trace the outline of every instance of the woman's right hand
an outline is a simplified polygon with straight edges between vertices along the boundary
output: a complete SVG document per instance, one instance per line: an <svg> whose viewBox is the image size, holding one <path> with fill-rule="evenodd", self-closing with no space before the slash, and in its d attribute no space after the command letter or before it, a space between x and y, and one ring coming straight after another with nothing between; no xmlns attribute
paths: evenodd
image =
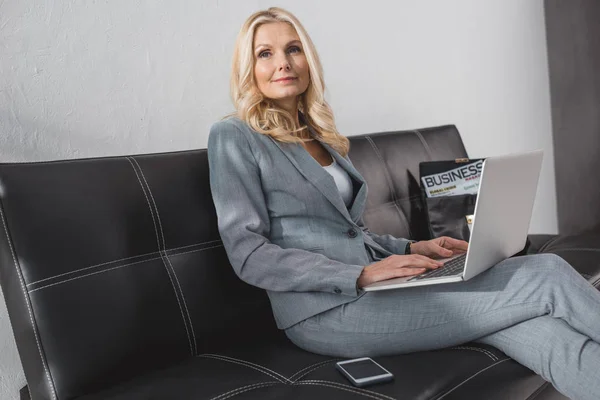
<svg viewBox="0 0 600 400"><path fill-rule="evenodd" d="M378 262L366 266L363 270L357 281L358 287L361 288L372 283L394 278L419 275L429 269L436 269L444 265L443 263L425 256L417 254L409 255L392 255Z"/></svg>

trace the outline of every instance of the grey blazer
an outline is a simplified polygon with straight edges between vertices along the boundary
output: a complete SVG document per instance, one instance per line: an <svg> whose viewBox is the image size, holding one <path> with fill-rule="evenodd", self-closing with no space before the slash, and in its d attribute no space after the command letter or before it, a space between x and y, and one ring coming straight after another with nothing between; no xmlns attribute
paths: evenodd
<svg viewBox="0 0 600 400"><path fill-rule="evenodd" d="M218 227L227 256L238 277L244 281L267 291L278 328L285 329L305 319L332 308L355 300L366 292L357 289L357 279L365 266L393 254L403 254L408 240L387 235L378 235L369 231L364 225L362 217L367 195L367 185L348 157L344 157L324 142L323 145L352 178L354 190L353 202L346 208L333 178L300 144L281 143L257 132L239 118L231 117L216 123L211 127L208 143L208 151L210 186L218 220ZM317 134L312 129L310 134L318 140Z"/></svg>

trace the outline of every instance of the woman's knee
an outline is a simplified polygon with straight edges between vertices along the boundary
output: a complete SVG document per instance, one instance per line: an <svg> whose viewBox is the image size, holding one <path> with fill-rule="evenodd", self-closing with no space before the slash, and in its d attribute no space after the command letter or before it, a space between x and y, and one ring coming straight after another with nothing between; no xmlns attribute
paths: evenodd
<svg viewBox="0 0 600 400"><path fill-rule="evenodd" d="M501 280L512 281L513 286L516 282L520 288L524 285L533 285L537 288L541 288L553 291L570 281L569 277L577 272L561 257L551 253L544 253L542 254L530 255L510 258L502 262L496 270L496 279Z"/></svg>
<svg viewBox="0 0 600 400"><path fill-rule="evenodd" d="M536 269L545 275L549 275L564 276L565 273L568 274L575 272L572 266L568 262L558 255L551 253L542 253L540 254L524 256L523 259L524 259L523 263L528 267Z"/></svg>
<svg viewBox="0 0 600 400"><path fill-rule="evenodd" d="M558 279L564 279L568 275L578 275L577 271L565 260L561 257L555 254L551 253L544 253L536 255L540 258L540 262L545 270L550 274L553 274Z"/></svg>
<svg viewBox="0 0 600 400"><path fill-rule="evenodd" d="M563 268L571 265L568 262L558 255L553 253L541 253L534 256L537 257L543 260L543 262L556 267L560 267Z"/></svg>

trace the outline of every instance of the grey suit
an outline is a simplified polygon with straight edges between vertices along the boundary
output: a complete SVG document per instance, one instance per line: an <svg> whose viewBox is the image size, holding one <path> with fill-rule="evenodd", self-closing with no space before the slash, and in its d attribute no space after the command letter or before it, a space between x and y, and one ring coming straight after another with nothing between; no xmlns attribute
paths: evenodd
<svg viewBox="0 0 600 400"><path fill-rule="evenodd" d="M214 124L210 133L208 148L212 194L218 216L219 230L230 261L238 276L246 282L267 290L278 326L296 346L312 352L340 357L375 356L442 348L474 340L494 346L553 383L561 392L574 399L600 399L600 381L596 378L600 365L600 316L586 311L600 309L600 293L560 257L550 254L509 258L467 282L426 286L378 292L357 292L356 281L365 265L394 253L403 254L407 240L373 234L364 227L361 217L367 193L366 183L347 157L342 157L328 146L323 145L354 180L354 199L348 211L344 204L333 179L302 146L279 143L266 136L254 132L236 118Z"/></svg>
<svg viewBox="0 0 600 400"><path fill-rule="evenodd" d="M354 198L348 209L345 205L332 176L299 144L282 143L252 130L246 123L234 117L213 124L208 141L208 152L211 191L218 218L218 228L230 262L238 276L247 283L267 290L278 327L284 329L324 311L355 300L365 293L356 287L358 277L365 266L393 254L403 254L408 240L390 235L378 235L368 231L361 218L367 195L367 185L348 157L343 157L324 142L323 145L353 180Z"/></svg>

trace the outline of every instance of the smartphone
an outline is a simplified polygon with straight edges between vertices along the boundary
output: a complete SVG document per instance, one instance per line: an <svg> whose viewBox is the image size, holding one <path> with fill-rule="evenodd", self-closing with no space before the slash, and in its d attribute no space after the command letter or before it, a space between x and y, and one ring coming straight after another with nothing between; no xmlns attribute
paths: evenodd
<svg viewBox="0 0 600 400"><path fill-rule="evenodd" d="M336 363L336 368L355 386L360 387L367 386L372 384L385 382L393 380L394 376L388 371L369 357L364 357L355 359L342 361Z"/></svg>

